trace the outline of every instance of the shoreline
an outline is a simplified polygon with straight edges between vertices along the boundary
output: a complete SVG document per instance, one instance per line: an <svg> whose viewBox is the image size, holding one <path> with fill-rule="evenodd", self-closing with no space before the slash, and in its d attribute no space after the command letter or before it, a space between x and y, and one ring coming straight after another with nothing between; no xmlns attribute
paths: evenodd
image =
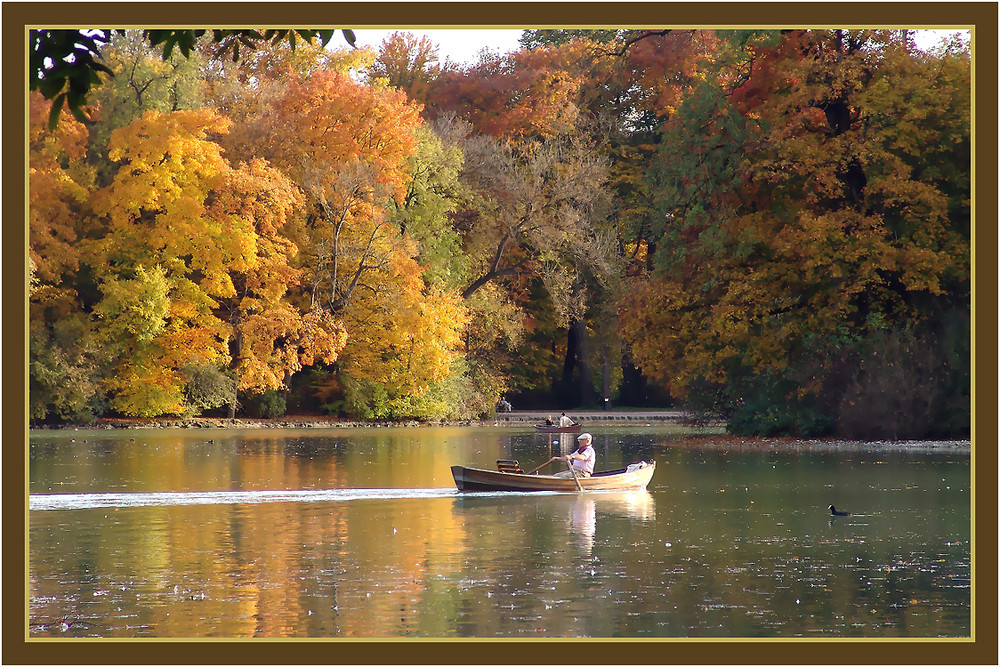
<svg viewBox="0 0 1000 667"><path fill-rule="evenodd" d="M530 426L543 422L548 415L559 413L540 411L517 411L508 413L502 413L488 419L467 419L422 421L414 419L397 421L385 420L352 420L312 415L294 415L271 419L238 417L234 418L204 417L180 418L102 418L89 425L74 424L29 426L30 430L46 431L73 430L110 430L143 428L156 429L174 428L185 429L211 428L226 429L298 429L321 428L371 428L464 426L469 427L512 426ZM579 423L609 425L633 425L637 422L683 424L688 413L680 411L652 410L629 412L573 412L573 419ZM715 427L722 426L720 422L711 424Z"/></svg>
<svg viewBox="0 0 1000 667"><path fill-rule="evenodd" d="M917 440L851 440L840 437L798 438L791 436L734 436L724 432L712 433L707 431L723 428L722 423L692 425L685 420L686 414L678 411L573 413L574 419L596 430L603 427L653 427L674 426L690 429L690 433L681 435L685 447L726 451L759 450L766 449L776 451L788 450L820 452L839 452L862 449L884 451L940 452L946 451L971 453L971 439ZM238 431L243 430L332 430L454 427L480 428L501 427L526 429L542 421L548 413L523 411L502 414L488 420L442 420L431 422L412 420L396 422L386 421L358 421L316 416L295 416L272 419L252 418L101 419L91 425L29 426L29 433L59 432L143 430L154 431L169 429Z"/></svg>

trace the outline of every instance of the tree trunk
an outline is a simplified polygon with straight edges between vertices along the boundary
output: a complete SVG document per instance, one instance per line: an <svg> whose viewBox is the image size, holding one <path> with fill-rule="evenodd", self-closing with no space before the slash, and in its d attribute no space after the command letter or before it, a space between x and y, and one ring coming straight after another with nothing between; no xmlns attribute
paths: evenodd
<svg viewBox="0 0 1000 667"><path fill-rule="evenodd" d="M572 378L577 359L577 350L579 342L577 336L577 330L574 323L571 323L567 333L567 343L562 376L563 383L568 385Z"/></svg>
<svg viewBox="0 0 1000 667"><path fill-rule="evenodd" d="M235 378L235 382L233 386L233 391L230 400L228 414L228 419L234 419L236 415L239 379L236 373L242 353L243 337L240 329L241 317L241 313L237 308L231 318L234 334L230 346L231 368Z"/></svg>
<svg viewBox="0 0 1000 667"><path fill-rule="evenodd" d="M287 410L288 399L290 393L290 389L291 379L293 374L289 368L286 368L284 374L283 381L284 385L282 391L282 396L285 401Z"/></svg>
<svg viewBox="0 0 1000 667"><path fill-rule="evenodd" d="M573 323L573 327L577 329L577 337L578 341L577 352L579 371L579 405L591 405L594 392L592 378L592 371L587 361L590 356L588 352L589 346L589 342L587 338L585 321L580 320Z"/></svg>
<svg viewBox="0 0 1000 667"><path fill-rule="evenodd" d="M602 401L604 410L610 410L610 404L611 382L610 366L610 362L609 358L610 354L607 344L602 344L601 348L602 366Z"/></svg>

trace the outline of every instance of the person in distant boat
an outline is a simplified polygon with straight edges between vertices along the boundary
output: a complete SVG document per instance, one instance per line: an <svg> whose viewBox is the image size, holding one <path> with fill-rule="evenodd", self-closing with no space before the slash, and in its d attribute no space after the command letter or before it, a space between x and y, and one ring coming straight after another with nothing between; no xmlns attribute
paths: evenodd
<svg viewBox="0 0 1000 667"><path fill-rule="evenodd" d="M551 415L549 415L546 420L545 424L548 426L550 426L554 425Z"/></svg>
<svg viewBox="0 0 1000 667"><path fill-rule="evenodd" d="M564 411L559 418L559 427L565 427L572 426L574 422L571 418L567 416Z"/></svg>
<svg viewBox="0 0 1000 667"><path fill-rule="evenodd" d="M592 445L592 437L590 433L582 433L577 439L579 444L578 449L574 452L565 456L552 457L551 461L564 461L568 462L572 465L577 477L590 477L593 473L594 467L596 460L596 453ZM555 473L556 477L573 477L573 472L566 470Z"/></svg>

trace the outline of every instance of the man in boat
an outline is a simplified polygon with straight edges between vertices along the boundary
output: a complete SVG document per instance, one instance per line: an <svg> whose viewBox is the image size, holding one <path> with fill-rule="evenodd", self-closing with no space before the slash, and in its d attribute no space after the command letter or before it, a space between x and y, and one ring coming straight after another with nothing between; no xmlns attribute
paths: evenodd
<svg viewBox="0 0 1000 667"><path fill-rule="evenodd" d="M566 456L552 457L551 461L564 461L568 462L572 465L577 477L583 478L590 477L593 473L596 457L596 453L592 445L592 437L590 433L582 433L577 439L579 444L578 449L574 452ZM573 477L573 472L566 470L555 473L556 477Z"/></svg>
<svg viewBox="0 0 1000 667"><path fill-rule="evenodd" d="M572 426L574 422L571 418L567 416L564 411L559 418L559 427L565 427Z"/></svg>

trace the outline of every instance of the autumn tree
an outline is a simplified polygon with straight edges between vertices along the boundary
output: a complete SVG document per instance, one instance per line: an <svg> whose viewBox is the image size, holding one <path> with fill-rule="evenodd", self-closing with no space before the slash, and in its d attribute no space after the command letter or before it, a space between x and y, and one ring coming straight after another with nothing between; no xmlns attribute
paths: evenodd
<svg viewBox="0 0 1000 667"><path fill-rule="evenodd" d="M621 283L617 279L628 264L648 262L653 233L651 195L645 181L648 159L654 152L661 124L687 83L698 74L696 64L710 56L715 46L713 35L700 31L575 31L526 31L526 49L501 57L488 58L465 70L443 72L433 83L429 109L430 116L454 115L471 125L470 156L482 151L475 145L488 143L489 137L497 138L517 163L539 163L537 146L569 145L573 140L591 142L590 155L601 164L592 174L602 185L591 192L602 201L601 212L582 227L567 221L572 244L596 259L593 265L573 261L537 263L533 259L548 243L539 237L561 238L562 231L549 235L544 222L534 240L526 240L527 261L521 266L515 245L498 234L496 269L481 276L495 280L509 274L515 265L523 282L510 284L530 312L531 336L515 355L520 359L533 359L531 368L518 372L518 387L533 385L541 397L538 376L567 387L570 377L578 375L584 392L568 391L566 401L590 401L590 396L608 397L615 392L626 369L631 368L627 349L623 348L613 313ZM476 204L454 214L457 226L463 230L470 256L483 255L480 240L493 216L476 216L470 212L492 200L490 187L507 194L500 201L512 201L534 186L538 203L532 211L539 219L559 205L564 185L547 176L542 187L522 173L510 179L515 186L499 185L504 169L487 168L485 181L467 167L462 179L477 195L469 199ZM569 320L558 301L575 290L577 305ZM592 238L595 229L601 239L596 250L580 239ZM573 166L557 167L563 174L573 173ZM539 280L540 292L529 282ZM547 342L562 337L555 347ZM574 286L566 290L567 278Z"/></svg>
<svg viewBox="0 0 1000 667"><path fill-rule="evenodd" d="M526 50L544 46L562 45L580 39L585 39L606 44L614 42L627 31L619 29L594 30L590 29L530 29L522 31L519 42Z"/></svg>
<svg viewBox="0 0 1000 667"><path fill-rule="evenodd" d="M459 359L462 346L461 336L467 321L467 308L455 292L427 287L421 277L420 268L408 254L398 253L391 256L384 281L360 292L344 312L345 327L350 334L339 365L346 383L354 387L347 395L350 406L363 416L374 418L421 416L427 418L437 416L436 411L422 412L417 409L423 397L437 384L442 383L454 373L453 363Z"/></svg>
<svg viewBox="0 0 1000 667"><path fill-rule="evenodd" d="M617 271L614 242L606 227L608 204L605 158L588 136L558 137L532 143L515 143L469 133L461 140L465 161L461 179L468 196L451 217L457 229L461 231L469 274L463 294L470 302L485 286L492 286L490 300L476 299L479 308L485 308L496 318L512 304L527 311L521 317L530 317L536 324L546 322L550 332L581 327L600 285L607 285ZM570 346L548 351L537 359L546 359L544 367L530 366L537 377L558 378L564 353L576 358L575 338L570 340ZM469 343L486 357L496 358L500 350L487 351L488 346ZM514 348L512 357L525 358L526 351ZM491 332L485 340L504 344ZM499 331L518 331L513 327L502 327Z"/></svg>
<svg viewBox="0 0 1000 667"><path fill-rule="evenodd" d="M420 215L399 215L409 196L418 196L413 173L420 109L397 90L359 85L341 73L322 71L289 85L285 93L267 112L246 121L228 143L233 154L262 156L289 174L306 198L308 211L287 233L301 250L297 264L304 276L296 297L303 307L322 311L345 327L347 342L336 368L360 389L352 393L353 404L378 415L397 414L405 397L428 391L429 384L442 379L460 342L457 333L466 323L461 305L450 300L444 290L429 288L422 277L423 269L415 260L419 252L402 227L421 224ZM383 397L377 408L370 407L376 394Z"/></svg>
<svg viewBox="0 0 1000 667"><path fill-rule="evenodd" d="M195 53L188 59L177 53L168 58L148 44L139 30L113 32L103 53L104 61L114 75L89 95L91 136L88 148L90 162L95 165L102 186L110 182L115 166L108 158L110 135L114 130L128 125L148 111L154 110L163 113L198 108L203 105L203 88L202 59Z"/></svg>
<svg viewBox="0 0 1000 667"><path fill-rule="evenodd" d="M259 43L255 49L236 60L214 58L217 48L208 38L202 38L197 44L197 56L204 64L205 98L212 107L238 124L262 115L287 93L287 86L293 82L302 83L315 73L323 71L339 72L346 75L366 69L375 57L374 51L368 47L358 49L330 48L315 42L298 43L294 47L286 41Z"/></svg>
<svg viewBox="0 0 1000 667"><path fill-rule="evenodd" d="M103 412L101 384L108 364L107 356L84 309L91 297L87 288L88 258L86 249L88 202L93 186L94 172L84 159L89 135L86 126L69 118L53 130L49 130L48 121L51 104L37 93L29 96L28 152L29 168L28 180L29 348L28 368L31 418L90 422Z"/></svg>
<svg viewBox="0 0 1000 667"><path fill-rule="evenodd" d="M77 243L84 234L82 220L86 211L86 201L93 186L94 173L84 160L89 139L87 128L79 122L68 121L54 131L48 129L44 116L52 105L39 95L34 94L29 97L29 122L28 135L29 171L29 256L37 276L43 283L58 286L64 277L78 268L81 250Z"/></svg>
<svg viewBox="0 0 1000 667"><path fill-rule="evenodd" d="M154 111L112 134L110 158L122 163L113 183L94 195L94 208L106 230L100 241L95 265L103 297L93 310L102 323L109 344L119 351L117 369L108 384L112 407L123 414L147 416L185 412L185 382L192 367L232 368L238 389L254 391L280 387L288 375L317 358L332 362L344 340L335 328L321 326L322 314L297 311L282 298L298 274L287 265L294 246L276 234L299 205L298 194L285 177L258 161L234 169L221 156L221 147L207 138L210 133L225 133L230 123L213 112L201 110L161 114Z"/></svg>
<svg viewBox="0 0 1000 667"><path fill-rule="evenodd" d="M938 172L914 147L943 132L957 139L958 155L968 130L963 81L961 58L943 69L940 62L922 69L894 33L834 31L790 32L773 41L759 37L735 43L736 51L690 92L668 124L656 166L657 207L663 224L652 275L636 279L622 307L622 325L645 371L682 396L706 382L729 387L729 406L743 393L739 378L771 378L766 392L790 405L813 401L816 410L834 420L844 346L886 327L925 320L960 304L968 275L968 247L961 232L968 219L949 217L948 197L925 174ZM900 132L899 116L908 109L894 93L932 84L947 86L941 114L912 119L906 140Z"/></svg>
<svg viewBox="0 0 1000 667"><path fill-rule="evenodd" d="M426 103L430 84L441 72L438 54L440 48L424 36L418 38L411 33L394 32L383 40L379 48L377 57L368 68L367 75L371 82L396 88L406 93L409 98L422 103Z"/></svg>
<svg viewBox="0 0 1000 667"><path fill-rule="evenodd" d="M256 255L243 271L233 275L235 296L219 301L219 311L232 326L234 334L231 345L232 365L238 379L237 389L244 392L287 391L294 375L304 368L322 362L333 362L344 347L346 336L343 326L322 308L310 308L304 312L289 302L289 290L299 282L300 272L290 264L299 250L282 232L301 212L303 201L302 193L288 178L258 158L233 170L213 203L214 212L220 217L231 216L252 223L256 241ZM230 404L230 417L235 413L235 402Z"/></svg>
<svg viewBox="0 0 1000 667"><path fill-rule="evenodd" d="M528 54L519 52L505 56L491 55L469 69L445 71L432 82L427 103L430 118L451 114L468 123L479 132L495 137L543 139L572 131L578 118L579 108L576 102L582 81L579 72L556 66L534 66L521 62Z"/></svg>
<svg viewBox="0 0 1000 667"><path fill-rule="evenodd" d="M387 221L387 201L403 197L407 174L405 161L416 145L413 131L418 121L418 110L400 93L357 85L345 75L321 71L302 83L292 83L273 109L244 123L226 145L233 155L262 157L287 172L309 199L311 210L309 224L298 228L308 288L305 294L311 305L321 305L335 314L340 313L369 274L382 268L397 232Z"/></svg>

